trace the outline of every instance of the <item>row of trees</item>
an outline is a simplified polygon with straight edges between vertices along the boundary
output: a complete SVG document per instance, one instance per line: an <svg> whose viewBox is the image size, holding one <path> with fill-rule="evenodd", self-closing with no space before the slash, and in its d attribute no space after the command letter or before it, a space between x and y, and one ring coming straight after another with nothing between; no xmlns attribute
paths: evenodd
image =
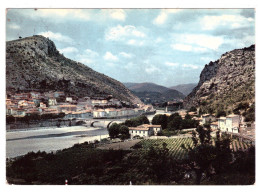
<svg viewBox="0 0 260 192"><path fill-rule="evenodd" d="M174 114L169 115L171 116L163 115L159 114L154 116L154 117L152 120L152 124L158 124L162 126L162 129L175 130L179 130L189 128L194 128L198 126L199 122L195 120L193 120L189 114L186 115L184 119L182 119L182 118L178 113L174 113Z"/></svg>
<svg viewBox="0 0 260 192"><path fill-rule="evenodd" d="M32 114L28 115L27 113L24 117L15 117L11 115L6 116L6 121L7 125L8 123L12 123L16 121L23 122L27 122L27 123L31 121L35 121L42 120L52 119L63 118L65 115L66 114L62 112L58 114Z"/></svg>

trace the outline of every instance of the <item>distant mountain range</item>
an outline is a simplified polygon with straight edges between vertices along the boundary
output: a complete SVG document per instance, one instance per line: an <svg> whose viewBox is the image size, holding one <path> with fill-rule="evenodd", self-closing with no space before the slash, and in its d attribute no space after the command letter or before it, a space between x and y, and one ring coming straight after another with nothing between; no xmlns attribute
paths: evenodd
<svg viewBox="0 0 260 192"><path fill-rule="evenodd" d="M197 83L192 83L188 84L182 84L170 87L168 88L176 90L182 93L186 96L190 93L191 93L194 88L196 87Z"/></svg>
<svg viewBox="0 0 260 192"><path fill-rule="evenodd" d="M34 90L43 92L50 91L63 91L67 94L71 94L80 97L91 96L89 97L96 96L105 97L111 94L115 98L133 103L141 103L140 99L131 93L131 91L125 87L122 83L103 74L97 72L83 64L69 59L60 54L53 42L49 39L39 35L6 42L6 89L7 93L11 94L15 92L26 91L30 91Z"/></svg>
<svg viewBox="0 0 260 192"><path fill-rule="evenodd" d="M162 93L169 90L169 88L159 85L158 85L154 83L144 82L146 83L123 83L127 88L133 91L138 92L157 92Z"/></svg>
<svg viewBox="0 0 260 192"><path fill-rule="evenodd" d="M182 99L186 96L180 92L176 90L172 89L153 83L146 82L144 83L123 83L126 87L132 91L132 93L139 97L141 100L142 101L146 103L159 103L176 100Z"/></svg>

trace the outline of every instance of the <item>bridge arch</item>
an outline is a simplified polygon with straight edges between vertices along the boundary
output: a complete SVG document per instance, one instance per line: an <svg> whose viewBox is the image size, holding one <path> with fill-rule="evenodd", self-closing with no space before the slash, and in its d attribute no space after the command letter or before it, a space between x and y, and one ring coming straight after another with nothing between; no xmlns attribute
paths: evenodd
<svg viewBox="0 0 260 192"><path fill-rule="evenodd" d="M98 123L100 121L94 121L89 124L91 125L89 126L94 127L94 123Z"/></svg>
<svg viewBox="0 0 260 192"><path fill-rule="evenodd" d="M114 121L112 121L108 123L107 128L111 127L109 126L112 125L113 122L116 122Z"/></svg>

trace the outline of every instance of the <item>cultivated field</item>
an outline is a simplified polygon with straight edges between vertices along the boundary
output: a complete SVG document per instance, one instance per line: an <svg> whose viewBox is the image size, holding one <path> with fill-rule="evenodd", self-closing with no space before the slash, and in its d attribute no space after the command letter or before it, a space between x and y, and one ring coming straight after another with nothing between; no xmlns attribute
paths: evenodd
<svg viewBox="0 0 260 192"><path fill-rule="evenodd" d="M146 150L149 146L159 145L157 146L162 147L162 143L166 143L170 153L176 159L183 159L187 157L187 151L182 148L181 145L183 144L188 147L189 146L193 147L192 139L190 138L175 138L173 139L145 139L140 141L139 144L140 144L144 147L142 149L135 151L138 152L138 151L141 152L142 150ZM242 150L246 150L249 146L249 144L236 140L232 140L230 147L233 151Z"/></svg>

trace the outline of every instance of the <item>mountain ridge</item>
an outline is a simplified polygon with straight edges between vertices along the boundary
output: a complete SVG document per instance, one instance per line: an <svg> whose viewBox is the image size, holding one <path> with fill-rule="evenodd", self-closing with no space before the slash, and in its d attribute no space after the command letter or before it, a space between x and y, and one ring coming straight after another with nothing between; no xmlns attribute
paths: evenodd
<svg viewBox="0 0 260 192"><path fill-rule="evenodd" d="M125 86L129 88L132 92L134 94L140 98L143 102L148 103L160 103L170 101L183 99L185 96L180 92L176 90L172 89L153 83L147 83L149 82L141 83L135 83L127 82L129 83L124 83Z"/></svg>
<svg viewBox="0 0 260 192"><path fill-rule="evenodd" d="M190 93L191 93L194 88L196 87L197 83L191 83L187 84L181 84L174 86L168 87L171 89L177 90L178 91L182 93L186 96Z"/></svg>
<svg viewBox="0 0 260 192"><path fill-rule="evenodd" d="M33 36L6 42L6 88L7 92L13 92L27 90L38 90L47 91L54 90L63 91L69 94L74 94L79 97L88 96L102 96L113 95L115 98L133 103L141 103L140 99L134 95L120 82L96 71L83 64L64 57L56 48L54 42L49 39L39 35L35 35Z"/></svg>
<svg viewBox="0 0 260 192"><path fill-rule="evenodd" d="M210 63L205 66L200 75L200 80L198 84L188 96L184 100L184 107L187 108L194 106L199 107L204 110L209 111L220 111L222 110L232 112L238 103L242 102L255 103L255 45L252 45L241 49L237 49L227 52L220 57L220 59Z"/></svg>

